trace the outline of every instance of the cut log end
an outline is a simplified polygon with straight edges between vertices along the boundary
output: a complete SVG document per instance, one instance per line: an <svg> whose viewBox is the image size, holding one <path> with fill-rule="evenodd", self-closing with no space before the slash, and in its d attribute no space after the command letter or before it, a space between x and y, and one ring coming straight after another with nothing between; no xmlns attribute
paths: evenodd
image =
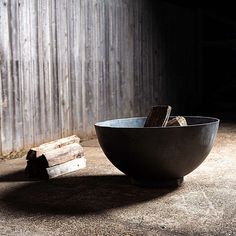
<svg viewBox="0 0 236 236"><path fill-rule="evenodd" d="M170 120L169 120L166 126L187 126L187 122L185 118L182 116L178 116L174 118Z"/></svg>
<svg viewBox="0 0 236 236"><path fill-rule="evenodd" d="M165 127L167 124L171 111L171 106L167 105L157 105L159 106L152 107L152 108L145 122L144 127Z"/></svg>

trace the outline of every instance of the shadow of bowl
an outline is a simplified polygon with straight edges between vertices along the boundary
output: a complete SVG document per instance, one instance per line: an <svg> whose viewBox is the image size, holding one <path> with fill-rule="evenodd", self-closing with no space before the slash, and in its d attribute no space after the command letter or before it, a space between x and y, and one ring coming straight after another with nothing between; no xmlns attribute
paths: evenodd
<svg viewBox="0 0 236 236"><path fill-rule="evenodd" d="M183 177L191 172L199 166L205 159L212 148L217 132L219 124L219 119L207 117L193 116L186 116L188 126L156 127L143 127L146 119L145 117L130 118L110 120L96 123L95 126L96 132L100 145L108 159L121 171L132 179L133 183L144 185L158 186L179 185L183 182Z"/></svg>
<svg viewBox="0 0 236 236"><path fill-rule="evenodd" d="M32 214L43 213L49 215L83 215L100 213L111 209L115 209L121 207L128 206L160 198L176 190L175 188L165 188L161 189L141 188L140 187L131 185L128 178L124 175L93 175L91 176L65 176L60 178L56 178L49 181L44 181L30 182L13 187L2 196L1 197L1 201L5 203L7 208L14 213L21 212L25 214Z"/></svg>

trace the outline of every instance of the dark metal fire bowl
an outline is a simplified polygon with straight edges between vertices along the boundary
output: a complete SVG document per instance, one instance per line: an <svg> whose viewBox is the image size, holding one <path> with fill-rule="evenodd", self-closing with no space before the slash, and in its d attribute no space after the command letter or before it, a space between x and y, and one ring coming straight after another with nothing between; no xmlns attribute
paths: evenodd
<svg viewBox="0 0 236 236"><path fill-rule="evenodd" d="M178 127L180 126L166 127L143 127L146 118L142 117L111 120L95 123L96 132L100 145L108 159L121 171L127 175L133 183L145 186L159 187L174 186L180 186L183 181L183 177L191 172L201 164L207 156L211 150L216 136L219 124L219 119L207 117L193 116L185 116L188 126Z"/></svg>

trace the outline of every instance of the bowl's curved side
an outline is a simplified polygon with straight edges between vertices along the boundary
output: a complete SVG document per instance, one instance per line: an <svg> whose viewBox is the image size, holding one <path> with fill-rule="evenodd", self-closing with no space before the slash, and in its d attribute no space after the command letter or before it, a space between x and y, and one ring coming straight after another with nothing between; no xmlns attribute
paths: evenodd
<svg viewBox="0 0 236 236"><path fill-rule="evenodd" d="M129 176L137 178L151 178L166 179L179 178L184 176L192 171L202 163L209 153L213 145L217 132L219 122L212 122L204 125L188 127L166 129L150 128L152 129L128 128L116 128L99 126L95 125L97 136L100 144L107 158L120 170Z"/></svg>

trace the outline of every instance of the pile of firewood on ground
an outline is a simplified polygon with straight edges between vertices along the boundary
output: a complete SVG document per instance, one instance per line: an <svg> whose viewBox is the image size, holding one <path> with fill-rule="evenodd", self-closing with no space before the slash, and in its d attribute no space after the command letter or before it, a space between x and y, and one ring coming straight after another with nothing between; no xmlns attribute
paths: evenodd
<svg viewBox="0 0 236 236"><path fill-rule="evenodd" d="M75 135L53 141L30 149L26 157L27 163L25 170L26 175L30 178L44 179L48 179L52 178L81 169L86 167L86 160L84 156L84 152L82 147L80 144L80 138Z"/></svg>

